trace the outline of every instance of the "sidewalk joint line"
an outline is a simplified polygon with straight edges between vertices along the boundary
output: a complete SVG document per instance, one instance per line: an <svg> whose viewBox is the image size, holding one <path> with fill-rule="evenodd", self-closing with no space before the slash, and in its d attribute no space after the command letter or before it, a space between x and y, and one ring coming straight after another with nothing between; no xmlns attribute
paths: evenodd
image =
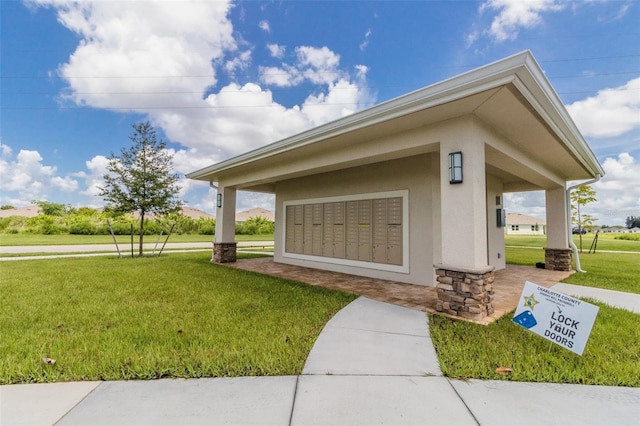
<svg viewBox="0 0 640 426"><path fill-rule="evenodd" d="M467 404L466 402L458 392L451 382L450 378L446 378L447 381L457 396L467 409L469 413L472 417L478 426L480 426L480 422L478 420L475 416L473 412Z"/></svg>
<svg viewBox="0 0 640 426"><path fill-rule="evenodd" d="M293 415L295 407L297 396L298 385L301 375L297 375L294 390L293 400L292 402L290 415L288 425L290 426L292 425Z"/></svg>
<svg viewBox="0 0 640 426"><path fill-rule="evenodd" d="M106 382L102 381L83 397L72 407L57 420L53 423L54 426L58 424L74 410L81 404L92 394L100 387Z"/></svg>
<svg viewBox="0 0 640 426"><path fill-rule="evenodd" d="M331 325L330 327L338 329L349 330L369 332L374 333L378 333L395 335L412 337L427 338L431 338L427 335L424 335L408 333L395 332L391 331L374 330L361 328L350 327L340 326L335 326Z"/></svg>

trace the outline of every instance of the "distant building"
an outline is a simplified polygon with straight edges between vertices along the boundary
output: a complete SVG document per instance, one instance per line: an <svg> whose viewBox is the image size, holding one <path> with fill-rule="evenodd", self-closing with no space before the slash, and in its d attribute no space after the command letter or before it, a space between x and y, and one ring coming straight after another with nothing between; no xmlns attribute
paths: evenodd
<svg viewBox="0 0 640 426"><path fill-rule="evenodd" d="M507 213L506 218L505 234L510 235L545 235L546 231L545 230L546 224L545 220L530 216L518 213Z"/></svg>

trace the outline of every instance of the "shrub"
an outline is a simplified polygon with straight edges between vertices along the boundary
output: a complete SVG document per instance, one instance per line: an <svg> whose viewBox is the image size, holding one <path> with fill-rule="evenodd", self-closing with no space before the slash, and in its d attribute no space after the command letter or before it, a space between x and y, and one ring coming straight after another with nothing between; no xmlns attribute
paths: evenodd
<svg viewBox="0 0 640 426"><path fill-rule="evenodd" d="M68 230L63 221L58 217L48 215L40 215L26 220L26 232L35 234L56 235L68 232Z"/></svg>
<svg viewBox="0 0 640 426"><path fill-rule="evenodd" d="M0 218L0 232L4 231L9 225L11 221L11 217L6 217L4 218Z"/></svg>
<svg viewBox="0 0 640 426"><path fill-rule="evenodd" d="M240 225L236 225L236 233L246 235L254 235L269 234L274 233L275 227L274 222L270 221L263 217L252 217L245 221Z"/></svg>
<svg viewBox="0 0 640 426"><path fill-rule="evenodd" d="M640 241L640 234L636 234L628 233L629 234L624 234L615 236L614 239L619 240L639 241Z"/></svg>
<svg viewBox="0 0 640 426"><path fill-rule="evenodd" d="M86 235L96 235L100 233L98 227L93 224L91 220L78 220L72 223L69 227L69 234Z"/></svg>

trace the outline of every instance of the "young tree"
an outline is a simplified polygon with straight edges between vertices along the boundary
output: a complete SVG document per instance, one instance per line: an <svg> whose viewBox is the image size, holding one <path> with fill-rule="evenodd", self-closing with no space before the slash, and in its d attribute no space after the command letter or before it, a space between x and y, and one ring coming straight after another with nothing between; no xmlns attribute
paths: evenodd
<svg viewBox="0 0 640 426"><path fill-rule="evenodd" d="M179 175L172 173L172 155L165 150L166 142L157 140L155 130L148 121L132 126L133 132L130 137L132 145L129 149L121 148L121 156L111 154L107 168L109 173L104 176L105 186L100 188L100 194L106 202L106 211L111 213L122 214L138 212L140 219L139 242L139 256L143 255L144 222L148 213L161 215L176 212L182 207L182 202L175 197L180 188L176 183Z"/></svg>
<svg viewBox="0 0 640 426"><path fill-rule="evenodd" d="M581 185L574 190L571 194L571 199L572 203L571 207L572 211L572 222L578 226L578 230L580 247L580 252L582 252L582 230L593 225L593 222L596 220L593 216L585 214L581 214L581 207L589 203L597 201L595 197L596 193L589 185Z"/></svg>

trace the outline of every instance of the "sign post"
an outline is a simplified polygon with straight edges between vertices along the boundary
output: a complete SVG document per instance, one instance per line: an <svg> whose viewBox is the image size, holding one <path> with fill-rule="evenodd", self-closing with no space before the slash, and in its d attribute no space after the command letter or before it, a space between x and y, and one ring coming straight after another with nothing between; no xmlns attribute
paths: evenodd
<svg viewBox="0 0 640 426"><path fill-rule="evenodd" d="M514 314L513 322L544 338L565 348L577 354L582 355L599 309L597 306L574 298L559 292L526 281L524 288L519 300L518 306Z"/></svg>

